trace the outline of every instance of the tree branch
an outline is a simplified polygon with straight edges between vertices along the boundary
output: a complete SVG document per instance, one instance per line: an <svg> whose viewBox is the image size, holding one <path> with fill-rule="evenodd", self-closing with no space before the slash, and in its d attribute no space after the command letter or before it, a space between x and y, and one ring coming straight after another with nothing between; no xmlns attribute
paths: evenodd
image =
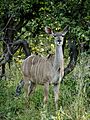
<svg viewBox="0 0 90 120"><path fill-rule="evenodd" d="M64 76L65 76L71 72L74 68L77 62L78 52L77 45L76 44L76 40L74 39L72 43L70 39L69 38L68 42L70 49L70 53L69 51L70 57L70 61L66 68L64 70Z"/></svg>
<svg viewBox="0 0 90 120"><path fill-rule="evenodd" d="M7 27L10 23L13 17L11 16L8 21L4 28L0 31L3 32Z"/></svg>
<svg viewBox="0 0 90 120"><path fill-rule="evenodd" d="M30 54L29 47L29 43L28 45L27 41L23 40L19 40L15 42L11 45L12 46L7 45L8 49L7 47L7 53L6 50L4 54L3 52L3 56L0 60L0 66L2 66L2 65L7 63L5 62L9 62L11 57L13 57L13 56L20 47L22 47L26 57L28 57Z"/></svg>
<svg viewBox="0 0 90 120"><path fill-rule="evenodd" d="M24 23L24 19L19 19L21 20L17 23L15 27L16 31L18 31L28 23L28 21L27 19Z"/></svg>

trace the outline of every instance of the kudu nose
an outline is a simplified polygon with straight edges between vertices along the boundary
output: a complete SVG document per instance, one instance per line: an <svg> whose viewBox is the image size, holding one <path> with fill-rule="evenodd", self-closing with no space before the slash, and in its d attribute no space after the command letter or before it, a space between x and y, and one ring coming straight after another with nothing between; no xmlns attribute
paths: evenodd
<svg viewBox="0 0 90 120"><path fill-rule="evenodd" d="M61 41L61 40L57 40L57 41L60 45Z"/></svg>

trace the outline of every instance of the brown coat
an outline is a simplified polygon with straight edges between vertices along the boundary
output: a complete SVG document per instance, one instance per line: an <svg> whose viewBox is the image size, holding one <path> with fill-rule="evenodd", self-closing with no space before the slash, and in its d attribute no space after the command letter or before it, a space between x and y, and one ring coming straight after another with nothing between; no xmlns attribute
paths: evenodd
<svg viewBox="0 0 90 120"><path fill-rule="evenodd" d="M51 63L47 58L39 56L40 55L32 55L30 56L23 61L22 70L24 76L29 78L27 79L31 81L34 83L39 84L43 84L47 82L52 83L52 80L54 76L55 71Z"/></svg>

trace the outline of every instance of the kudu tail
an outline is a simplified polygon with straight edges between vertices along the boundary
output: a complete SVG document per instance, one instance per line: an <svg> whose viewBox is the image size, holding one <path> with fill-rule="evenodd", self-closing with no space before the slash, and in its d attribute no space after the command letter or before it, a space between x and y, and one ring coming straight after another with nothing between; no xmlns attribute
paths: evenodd
<svg viewBox="0 0 90 120"><path fill-rule="evenodd" d="M24 80L21 80L18 84L16 88L15 96L19 96L21 93L21 91L24 85Z"/></svg>

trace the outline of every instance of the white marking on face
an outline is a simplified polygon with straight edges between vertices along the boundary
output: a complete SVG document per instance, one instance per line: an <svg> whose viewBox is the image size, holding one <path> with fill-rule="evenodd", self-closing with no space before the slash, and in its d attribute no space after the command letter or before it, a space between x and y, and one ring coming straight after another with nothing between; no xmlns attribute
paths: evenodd
<svg viewBox="0 0 90 120"><path fill-rule="evenodd" d="M56 37L55 38L55 44L60 45L64 44L63 43L63 41L64 37L60 36Z"/></svg>

